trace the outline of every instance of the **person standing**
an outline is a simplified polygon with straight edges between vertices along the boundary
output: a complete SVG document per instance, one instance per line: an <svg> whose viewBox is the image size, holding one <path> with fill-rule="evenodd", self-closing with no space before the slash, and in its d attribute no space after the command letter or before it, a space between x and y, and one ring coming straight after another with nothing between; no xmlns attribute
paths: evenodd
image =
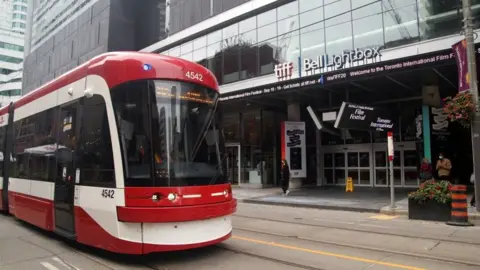
<svg viewBox="0 0 480 270"><path fill-rule="evenodd" d="M284 160L282 160L281 169L281 185L283 192L284 195L288 195L289 193L289 189L288 191L289 186L290 176L290 170L287 162L284 158Z"/></svg>
<svg viewBox="0 0 480 270"><path fill-rule="evenodd" d="M422 161L422 163L420 167L420 179L423 183L423 181L432 180L433 178L433 169L431 164L427 158L425 156Z"/></svg>
<svg viewBox="0 0 480 270"><path fill-rule="evenodd" d="M438 162L437 160L436 168L439 179L440 180L450 180L450 176L452 167L451 161L448 158L447 159L443 153L440 153L439 158Z"/></svg>
<svg viewBox="0 0 480 270"><path fill-rule="evenodd" d="M472 197L472 198L470 202L470 205L473 207L475 207L475 190ZM474 173L472 173L470 178L470 182L474 185L475 185L475 177Z"/></svg>

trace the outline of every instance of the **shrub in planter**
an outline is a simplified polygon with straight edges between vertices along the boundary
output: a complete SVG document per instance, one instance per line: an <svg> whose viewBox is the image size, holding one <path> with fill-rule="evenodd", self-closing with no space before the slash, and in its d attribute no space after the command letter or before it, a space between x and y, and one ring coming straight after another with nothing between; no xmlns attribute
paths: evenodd
<svg viewBox="0 0 480 270"><path fill-rule="evenodd" d="M449 221L451 213L451 190L452 186L450 182L446 181L438 181L430 180L421 184L419 188L416 191L409 193L408 197L409 201L409 218L412 219L430 220L437 221Z"/></svg>

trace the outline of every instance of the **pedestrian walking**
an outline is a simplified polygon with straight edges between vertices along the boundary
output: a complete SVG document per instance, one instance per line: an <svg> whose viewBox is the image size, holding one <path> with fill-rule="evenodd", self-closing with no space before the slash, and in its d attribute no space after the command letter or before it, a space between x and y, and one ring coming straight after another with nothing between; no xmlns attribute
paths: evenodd
<svg viewBox="0 0 480 270"><path fill-rule="evenodd" d="M283 192L284 195L288 195L290 191L289 190L290 172L290 170L288 164L286 160L282 160L281 173L281 185Z"/></svg>

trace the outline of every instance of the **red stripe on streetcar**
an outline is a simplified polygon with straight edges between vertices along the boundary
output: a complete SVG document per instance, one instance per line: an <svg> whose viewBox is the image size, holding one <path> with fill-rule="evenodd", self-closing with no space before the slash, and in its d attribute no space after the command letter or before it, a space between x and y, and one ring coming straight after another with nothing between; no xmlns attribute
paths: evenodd
<svg viewBox="0 0 480 270"><path fill-rule="evenodd" d="M14 216L22 220L48 231L53 231L54 227L54 208L53 201L29 195L13 192L9 192L9 198L13 198L13 202L12 200L8 201L11 206L14 205Z"/></svg>
<svg viewBox="0 0 480 270"><path fill-rule="evenodd" d="M222 185L200 186L174 187L159 187L155 188L149 187L127 187L124 189L125 195L125 207L173 207L188 206L209 204L218 203L229 201L232 199L231 184L220 184ZM176 198L175 200L171 201L167 198L170 193L175 194ZM227 196L223 195L226 190ZM218 195L213 197L212 194ZM157 198L153 199L155 195Z"/></svg>
<svg viewBox="0 0 480 270"><path fill-rule="evenodd" d="M207 219L230 215L236 212L237 202L235 198L226 202L214 204L189 206L173 207L117 207L117 211L118 221L124 222L141 223L170 222L181 222Z"/></svg>

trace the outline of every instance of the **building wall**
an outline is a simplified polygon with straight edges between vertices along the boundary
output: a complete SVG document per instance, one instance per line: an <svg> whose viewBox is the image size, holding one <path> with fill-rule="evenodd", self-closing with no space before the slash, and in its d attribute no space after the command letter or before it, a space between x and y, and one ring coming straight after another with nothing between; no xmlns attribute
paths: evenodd
<svg viewBox="0 0 480 270"><path fill-rule="evenodd" d="M32 50L25 60L24 71L23 94L27 93L53 79L96 56L108 51L138 50L146 46L153 40L158 40L165 31L160 22L165 19L152 12L162 13L161 0L142 0L142 5L137 5L137 1L123 0L98 0L93 5L74 17L71 21L62 28L57 29L54 35L37 47L32 46ZM159 26L151 28L145 28L147 23ZM147 17L143 15L144 10L150 10ZM36 36L32 35L32 42Z"/></svg>
<svg viewBox="0 0 480 270"><path fill-rule="evenodd" d="M2 11L0 14L0 107L11 101L19 98L21 93L21 88L22 72L21 72L24 55L24 36L26 27L27 11L27 0L8 0L0 2L0 10Z"/></svg>
<svg viewBox="0 0 480 270"><path fill-rule="evenodd" d="M238 91L250 87L276 82L277 78L274 74L274 64L292 61L295 66L293 77L313 75L299 72L301 62L305 59L315 59L324 55L331 57L356 49L381 48L382 56L374 61L385 61L445 49L459 39L459 33L462 27L462 14L460 2L455 0L361 0L345 0L331 1L306 0L286 1L252 0L245 4L228 10L219 15L204 20L144 49L143 51L156 52L196 61L213 71L221 85L222 93ZM480 0L473 0L474 28L480 28ZM331 67L317 70L316 74L332 71ZM371 61L364 61L355 65L367 64ZM446 42L435 42L441 40Z"/></svg>
<svg viewBox="0 0 480 270"><path fill-rule="evenodd" d="M37 48L44 43L78 16L88 10L97 2L102 0L71 0L67 1L47 0L33 0L33 10L32 29L30 41L33 49Z"/></svg>
<svg viewBox="0 0 480 270"><path fill-rule="evenodd" d="M217 15L251 0L167 0L169 3L169 14L168 18L169 34L174 34L213 16Z"/></svg>

